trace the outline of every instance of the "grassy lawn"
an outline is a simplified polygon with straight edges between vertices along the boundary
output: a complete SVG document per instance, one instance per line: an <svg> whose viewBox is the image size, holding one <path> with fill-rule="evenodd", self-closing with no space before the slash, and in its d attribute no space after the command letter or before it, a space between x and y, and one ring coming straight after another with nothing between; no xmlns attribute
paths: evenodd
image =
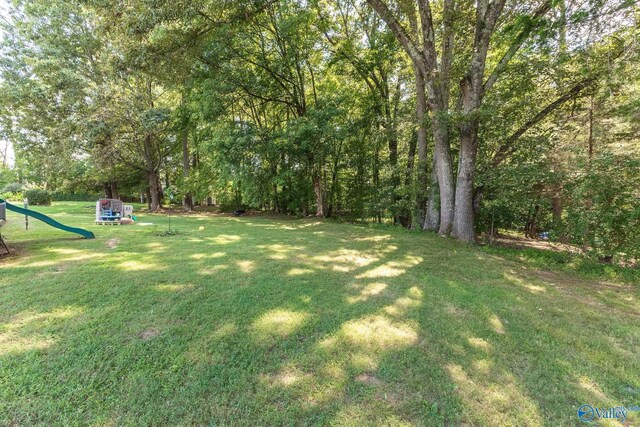
<svg viewBox="0 0 640 427"><path fill-rule="evenodd" d="M171 224L181 233L167 237L167 216L140 215L139 222L157 224L114 227L93 226L93 203L79 202L34 209L51 214L64 224L87 227L96 233L96 240L82 240L33 220L27 233L21 217L9 212L9 224L1 230L18 256L0 259L0 425L415 425L582 425L575 413L583 402L599 407L640 405L640 285L627 281L619 283L560 271L546 271L513 257L479 248L469 248L428 234L307 220L197 216L172 217ZM631 414L625 425L640 424L640 413Z"/></svg>

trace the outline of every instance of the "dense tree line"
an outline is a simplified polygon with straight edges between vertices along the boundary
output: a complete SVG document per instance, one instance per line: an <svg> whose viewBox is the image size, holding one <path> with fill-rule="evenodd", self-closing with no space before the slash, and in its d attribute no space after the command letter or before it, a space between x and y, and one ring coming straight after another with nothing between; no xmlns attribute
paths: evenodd
<svg viewBox="0 0 640 427"><path fill-rule="evenodd" d="M640 74L638 45L640 8L631 0L547 0L525 1L487 0L287 0L221 1L15 0L3 25L0 130L16 149L18 181L56 191L138 196L141 192L154 212L164 203L183 203L187 210L212 200L224 208L246 207L283 213L375 221L390 221L408 228L434 231L471 243L479 233L505 228L522 230L532 237L544 229L605 256L637 256L640 235L639 110Z"/></svg>

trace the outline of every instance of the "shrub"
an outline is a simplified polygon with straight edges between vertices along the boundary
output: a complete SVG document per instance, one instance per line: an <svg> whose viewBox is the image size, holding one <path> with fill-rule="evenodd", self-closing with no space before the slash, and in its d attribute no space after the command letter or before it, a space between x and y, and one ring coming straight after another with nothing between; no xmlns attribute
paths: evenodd
<svg viewBox="0 0 640 427"><path fill-rule="evenodd" d="M28 199L30 205L51 205L51 196L49 192L45 190L41 189L33 188L35 189L26 190L24 193L24 197Z"/></svg>
<svg viewBox="0 0 640 427"><path fill-rule="evenodd" d="M18 193L22 192L23 188L22 184L18 182L13 182L15 183L10 183L5 185L0 191L0 193Z"/></svg>
<svg viewBox="0 0 640 427"><path fill-rule="evenodd" d="M640 259L640 201L638 190L640 186L640 179L637 173L640 164L639 160L605 154L593 160L592 171L578 180L571 193L573 203L567 210L567 234L571 241L582 246L603 262L620 261L634 261Z"/></svg>
<svg viewBox="0 0 640 427"><path fill-rule="evenodd" d="M0 192L0 198L9 201L22 201L24 197L23 196L22 192Z"/></svg>
<svg viewBox="0 0 640 427"><path fill-rule="evenodd" d="M51 194L51 201L84 201L88 202L91 201L95 202L102 197L98 194L90 194L80 193L76 194L72 193L61 193L57 192Z"/></svg>

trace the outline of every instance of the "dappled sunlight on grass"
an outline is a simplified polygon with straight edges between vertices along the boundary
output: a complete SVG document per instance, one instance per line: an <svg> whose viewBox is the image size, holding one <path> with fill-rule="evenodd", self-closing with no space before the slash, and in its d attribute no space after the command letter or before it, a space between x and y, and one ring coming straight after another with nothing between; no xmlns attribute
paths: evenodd
<svg viewBox="0 0 640 427"><path fill-rule="evenodd" d="M314 221L316 222L307 223L299 225L295 228L300 229L305 229L310 227L314 227L319 226L324 224L320 221Z"/></svg>
<svg viewBox="0 0 640 427"><path fill-rule="evenodd" d="M421 303L423 297L423 293L418 287L414 286L407 291L406 295L395 300L393 304L388 306L384 307L385 312L391 315L397 316L405 314L407 310L418 307Z"/></svg>
<svg viewBox="0 0 640 427"><path fill-rule="evenodd" d="M69 255L83 253L84 251L76 249L66 248L51 248L46 250L49 252L58 254Z"/></svg>
<svg viewBox="0 0 640 427"><path fill-rule="evenodd" d="M535 285L526 281L522 278L515 275L509 272L505 272L503 275L505 279L506 279L518 285L523 287L531 292L535 294L540 293L547 292L547 287L539 285Z"/></svg>
<svg viewBox="0 0 640 427"><path fill-rule="evenodd" d="M276 260L284 260L288 259L291 254L297 252L303 251L306 248L299 246L280 244L272 244L268 245L260 245L256 247L268 252L268 258Z"/></svg>
<svg viewBox="0 0 640 427"><path fill-rule="evenodd" d="M214 237L206 238L211 241L212 241L216 244L220 245L224 245L232 243L236 243L240 241L241 237L237 235L231 235L221 234L219 235Z"/></svg>
<svg viewBox="0 0 640 427"><path fill-rule="evenodd" d="M171 219L184 234L162 237L143 227L95 227L96 240L65 239L61 231L42 226L25 233L15 219L4 226L18 255L0 259L0 425L58 425L60 418L71 424L101 425L113 421L113 425L224 425L241 420L253 425L575 425L577 404L628 405L639 403L640 379L638 287L621 286L535 269L424 233L332 223L315 219L207 216L184 216ZM66 203L81 213L72 225L91 227L94 210ZM168 224L166 216L141 214L161 230Z"/></svg>
<svg viewBox="0 0 640 427"><path fill-rule="evenodd" d="M374 283L355 285L354 287L360 291L358 296L351 296L347 297L347 302L352 304L365 301L372 297L378 296L383 293L388 286L388 284L380 282L374 282Z"/></svg>
<svg viewBox="0 0 640 427"><path fill-rule="evenodd" d="M494 315L491 315L489 319L489 323L491 327L496 333L503 334L505 333L505 329L503 323L497 315L493 314Z"/></svg>
<svg viewBox="0 0 640 427"><path fill-rule="evenodd" d="M59 261L49 260L51 261L39 261L31 263L21 265L21 267L31 268L32 267L40 268L42 267L46 267L58 264ZM18 261L16 261L14 265L21 263Z"/></svg>
<svg viewBox="0 0 640 427"><path fill-rule="evenodd" d="M600 388L597 383L588 377L583 375L578 379L577 383L580 388L586 391L591 394L594 399L601 404L611 404L610 400Z"/></svg>
<svg viewBox="0 0 640 427"><path fill-rule="evenodd" d="M161 253L166 252L169 248L165 245L159 242L152 242L145 245L149 250L148 253Z"/></svg>
<svg viewBox="0 0 640 427"><path fill-rule="evenodd" d="M278 386L283 387L289 387L300 384L301 382L308 381L311 377L311 375L303 372L298 368L294 366L287 366L274 373L263 374L261 377L261 381L270 387Z"/></svg>
<svg viewBox="0 0 640 427"><path fill-rule="evenodd" d="M76 255L68 257L62 258L61 257L61 261L84 261L97 258L103 258L108 256L108 254L100 253L81 253Z"/></svg>
<svg viewBox="0 0 640 427"><path fill-rule="evenodd" d="M136 271L155 270L159 270L163 268L156 263L145 261L129 260L121 262L116 265L121 269L127 271Z"/></svg>
<svg viewBox="0 0 640 427"><path fill-rule="evenodd" d="M493 362L487 359L479 359L473 361L472 366L475 373L483 375L490 375L493 366Z"/></svg>
<svg viewBox="0 0 640 427"><path fill-rule="evenodd" d="M490 351L492 349L492 345L487 341L484 339L477 337L469 337L468 340L469 344L474 348L482 350L486 352Z"/></svg>
<svg viewBox="0 0 640 427"><path fill-rule="evenodd" d="M359 237L354 239L354 241L359 242L382 242L391 239L391 235L386 234L388 235L379 235L364 237Z"/></svg>
<svg viewBox="0 0 640 427"><path fill-rule="evenodd" d="M414 424L396 415L389 415L383 419L371 418L372 408L367 405L359 403L347 403L342 405L331 424L336 425L351 425L355 426L360 425L380 425L399 426L399 427L412 425ZM381 401L376 404L384 408L385 402Z"/></svg>
<svg viewBox="0 0 640 427"><path fill-rule="evenodd" d="M307 313L281 309L276 309L268 312L259 317L253 324L254 338L259 342L270 339L274 337L284 337L291 334L300 328L308 317Z"/></svg>
<svg viewBox="0 0 640 427"><path fill-rule="evenodd" d="M310 274L314 273L314 270L310 269L300 268L292 268L294 269L290 269L287 273L287 275L292 276L297 276Z"/></svg>
<svg viewBox="0 0 640 427"><path fill-rule="evenodd" d="M546 292L547 289L545 287L541 286L534 285L530 284L526 284L525 287L527 289L533 293L535 294L539 293Z"/></svg>
<svg viewBox="0 0 640 427"><path fill-rule="evenodd" d="M221 341L238 333L239 329L237 325L233 323L226 323L217 327L200 338L189 343L189 347L185 352L185 357L191 364L207 366L215 364L221 364L225 362L223 352L222 354L217 351L217 344Z"/></svg>
<svg viewBox="0 0 640 427"><path fill-rule="evenodd" d="M55 335L50 332L53 327L68 319L81 315L84 310L80 307L66 307L43 313L29 312L24 312L17 316L11 322L3 323L0 327L0 355L8 353L19 353L31 350L41 350L49 347L56 342Z"/></svg>
<svg viewBox="0 0 640 427"><path fill-rule="evenodd" d="M215 330L212 335L214 338L218 339L229 336L237 332L238 328L236 324L230 323L228 323L224 325Z"/></svg>
<svg viewBox="0 0 640 427"><path fill-rule="evenodd" d="M236 264L240 271L244 273L251 273L256 267L256 265L254 261L244 260L246 261L236 261Z"/></svg>
<svg viewBox="0 0 640 427"><path fill-rule="evenodd" d="M154 288L159 291L166 292L176 292L190 290L194 288L195 287L191 284L158 284L160 285L155 285Z"/></svg>
<svg viewBox="0 0 640 427"><path fill-rule="evenodd" d="M476 423L495 426L502 425L533 426L543 425L537 404L520 390L515 379L508 374L487 375L490 366L483 366L488 362L481 362L479 371L474 367L476 375L472 375L461 366L457 364L448 364L446 368L451 378L455 383L462 400L465 410Z"/></svg>
<svg viewBox="0 0 640 427"><path fill-rule="evenodd" d="M406 323L398 322L394 322L384 316L374 315L357 320L349 321L342 325L339 332L335 335L322 341L320 345L325 348L340 347L345 345L350 346L354 345L360 348L375 351L379 351L392 348L397 348L414 344L418 340L418 335L414 328Z"/></svg>
<svg viewBox="0 0 640 427"><path fill-rule="evenodd" d="M363 267L379 260L379 257L371 254L363 253L362 251L342 249L331 253L331 255L319 255L312 257L313 261L331 264L332 268L337 271L342 271L347 272L357 268Z"/></svg>
<svg viewBox="0 0 640 427"><path fill-rule="evenodd" d="M457 306L450 302L446 302L443 304L444 310L444 312L449 315L458 318L464 318L468 316L469 312L465 309Z"/></svg>
<svg viewBox="0 0 640 427"><path fill-rule="evenodd" d="M223 252L216 252L212 253L200 253L189 255L189 258L196 260L210 259L214 259L223 257L227 254Z"/></svg>
<svg viewBox="0 0 640 427"><path fill-rule="evenodd" d="M207 276L214 275L220 272L229 268L229 266L225 264L219 264L221 265L217 265L210 267L203 268L198 270L198 274Z"/></svg>
<svg viewBox="0 0 640 427"><path fill-rule="evenodd" d="M422 262L423 258L418 256L410 255L405 255L404 259L397 261L390 261L383 264L361 274L355 277L358 279L369 278L376 279L374 278L395 277L400 276L406 272L408 268L416 266Z"/></svg>

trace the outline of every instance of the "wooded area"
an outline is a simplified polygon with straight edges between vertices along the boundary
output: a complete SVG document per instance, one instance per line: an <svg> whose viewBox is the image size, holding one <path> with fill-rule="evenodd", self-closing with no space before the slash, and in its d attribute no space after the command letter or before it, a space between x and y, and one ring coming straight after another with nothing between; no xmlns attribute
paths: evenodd
<svg viewBox="0 0 640 427"><path fill-rule="evenodd" d="M222 209L248 209L362 221L391 222L411 229L436 231L468 243L499 229L518 230L533 238L543 231L555 239L578 245L602 260L630 261L640 256L640 7L632 0L441 1L417 0L279 0L218 1L15 0L2 25L0 124L1 137L14 143L16 166L0 168L0 193L19 193L23 187L36 186L55 193L141 198L156 212L163 204L182 204L188 209L215 201Z"/></svg>

